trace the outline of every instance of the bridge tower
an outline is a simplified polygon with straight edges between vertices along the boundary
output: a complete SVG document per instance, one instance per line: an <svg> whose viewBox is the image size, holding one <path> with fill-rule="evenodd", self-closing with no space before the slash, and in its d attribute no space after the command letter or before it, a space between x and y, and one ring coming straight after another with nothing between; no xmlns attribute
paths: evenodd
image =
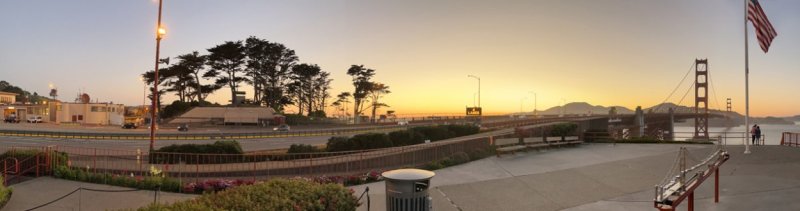
<svg viewBox="0 0 800 211"><path fill-rule="evenodd" d="M731 98L727 98L726 105L727 103L726 108L726 112L729 114L732 110L732 102Z"/></svg>
<svg viewBox="0 0 800 211"><path fill-rule="evenodd" d="M708 109L708 63L707 59L696 59L695 64L695 126L694 139L709 139L708 130L708 120L709 116Z"/></svg>

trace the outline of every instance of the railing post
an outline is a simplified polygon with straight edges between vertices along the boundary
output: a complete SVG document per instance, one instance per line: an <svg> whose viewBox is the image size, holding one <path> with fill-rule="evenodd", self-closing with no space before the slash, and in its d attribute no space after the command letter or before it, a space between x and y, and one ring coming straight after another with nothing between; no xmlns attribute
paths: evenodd
<svg viewBox="0 0 800 211"><path fill-rule="evenodd" d="M93 164L92 169L93 172L96 172L96 164L97 152L97 148L94 148Z"/></svg>
<svg viewBox="0 0 800 211"><path fill-rule="evenodd" d="M40 158L39 154L41 153L37 153L35 156L36 161L34 166L35 166L36 177L39 177L39 165L40 159L38 158Z"/></svg>
<svg viewBox="0 0 800 211"><path fill-rule="evenodd" d="M714 197L714 202L717 203L719 202L719 167L716 167L715 170L715 175L714 190L715 188Z"/></svg>
<svg viewBox="0 0 800 211"><path fill-rule="evenodd" d="M693 211L694 209L694 191L693 191L689 193L688 199L688 203L687 210L689 211Z"/></svg>
<svg viewBox="0 0 800 211"><path fill-rule="evenodd" d="M196 165L195 181L195 183L199 183L199 165L200 161L199 158L199 154L196 154L195 167Z"/></svg>

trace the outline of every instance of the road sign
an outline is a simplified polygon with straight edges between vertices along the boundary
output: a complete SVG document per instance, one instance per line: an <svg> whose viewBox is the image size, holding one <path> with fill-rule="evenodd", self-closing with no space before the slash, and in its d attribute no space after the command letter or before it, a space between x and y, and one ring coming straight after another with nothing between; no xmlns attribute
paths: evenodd
<svg viewBox="0 0 800 211"><path fill-rule="evenodd" d="M482 108L480 107L467 107L466 110L466 115L469 116L481 116L482 114Z"/></svg>

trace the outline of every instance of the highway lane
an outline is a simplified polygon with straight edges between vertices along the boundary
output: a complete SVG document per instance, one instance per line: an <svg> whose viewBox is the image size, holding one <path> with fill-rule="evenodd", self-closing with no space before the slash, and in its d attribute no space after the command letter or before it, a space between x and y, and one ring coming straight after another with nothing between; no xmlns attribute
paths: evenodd
<svg viewBox="0 0 800 211"><path fill-rule="evenodd" d="M31 137L12 137L4 136L0 138L0 147L5 148L16 146L46 146L53 145L73 147L124 150L130 150L134 151L138 149L145 151L149 148L149 140L107 140L85 139L65 139L53 138ZM285 149L294 144L324 145L331 136L305 136L301 137L272 138L264 139L251 139L237 140L245 151L255 151L281 149ZM209 140L157 140L154 147L158 148L173 144L187 144L191 143L198 144L203 144L212 143L222 139L211 139Z"/></svg>

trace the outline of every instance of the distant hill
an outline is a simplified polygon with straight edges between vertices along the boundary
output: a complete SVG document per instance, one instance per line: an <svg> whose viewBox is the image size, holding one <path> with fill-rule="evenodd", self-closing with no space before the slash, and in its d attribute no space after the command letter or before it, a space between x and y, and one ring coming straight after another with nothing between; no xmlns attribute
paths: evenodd
<svg viewBox="0 0 800 211"><path fill-rule="evenodd" d="M616 108L618 114L633 114L634 110L621 106L609 106L609 107L594 105L584 102L574 102L561 106L557 106L538 112L541 115L556 115L561 114L563 108L566 114L608 114L609 108ZM726 116L728 118L713 118L709 120L710 126L719 126L740 125L744 124L744 115L734 112L729 112L713 109L709 109L710 113ZM645 113L667 113L670 108L673 108L675 113L694 113L694 108L692 107L677 105L673 103L664 103L643 109ZM800 121L800 115L782 118L774 117L751 117L751 121L756 124L794 124L794 121ZM686 121L686 124L693 123L692 121Z"/></svg>
<svg viewBox="0 0 800 211"><path fill-rule="evenodd" d="M600 106L599 105L595 106L585 102L572 102L574 103L569 103L563 106L558 106L547 109L543 111L537 112L541 115L556 115L561 114L563 108L566 114L608 114L609 110L613 107L617 108L617 113L622 114L632 114L633 112L632 110L625 107L619 106L612 106L608 107Z"/></svg>

